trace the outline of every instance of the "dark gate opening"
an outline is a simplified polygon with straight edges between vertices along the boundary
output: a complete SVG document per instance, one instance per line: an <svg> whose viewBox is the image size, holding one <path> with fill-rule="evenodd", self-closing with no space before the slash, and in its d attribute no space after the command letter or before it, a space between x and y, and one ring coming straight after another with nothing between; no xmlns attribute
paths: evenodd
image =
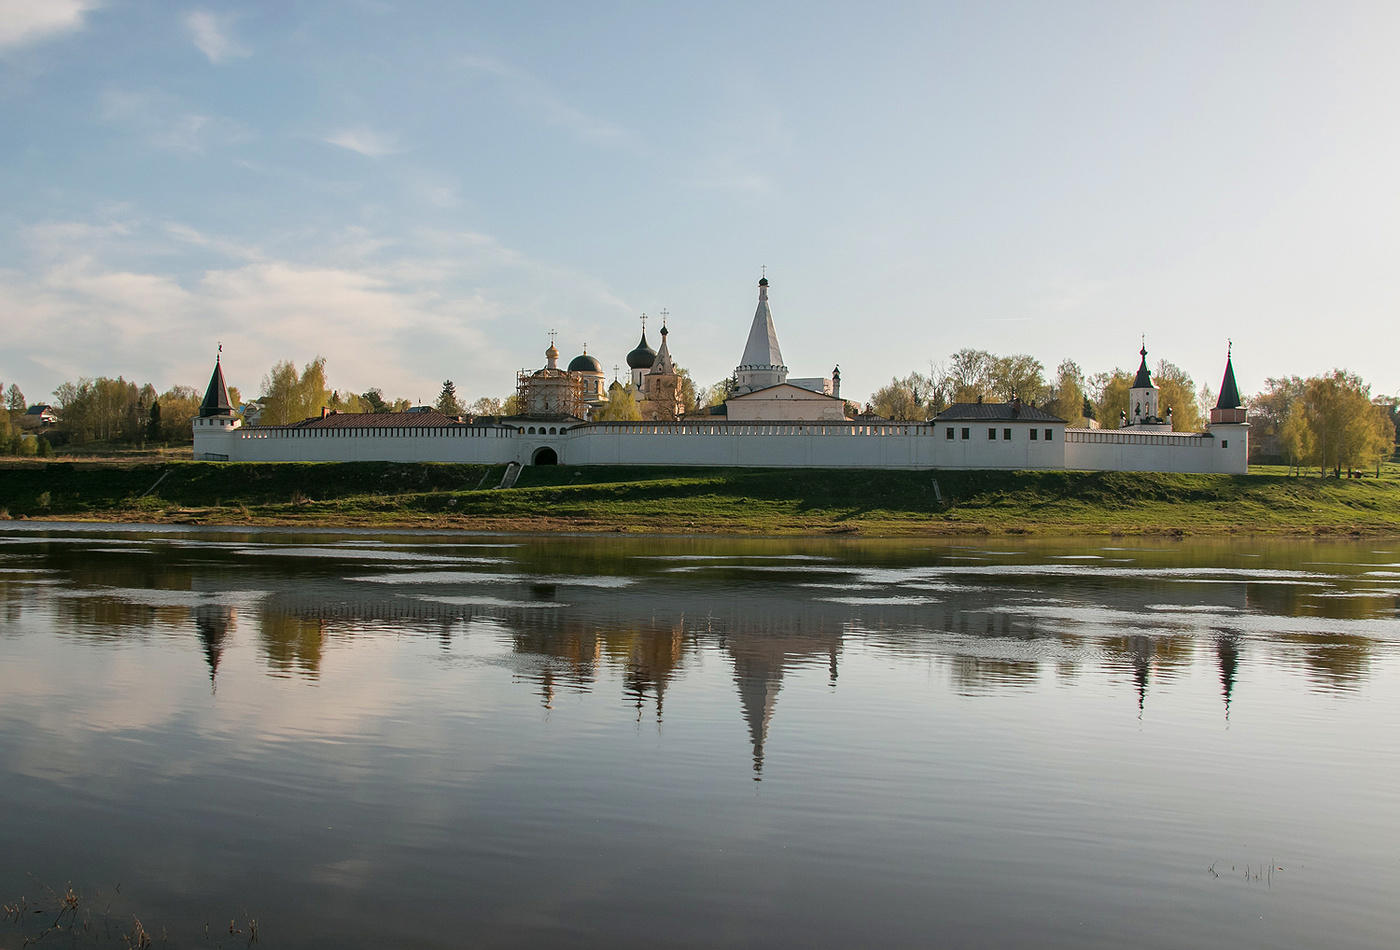
<svg viewBox="0 0 1400 950"><path fill-rule="evenodd" d="M532 464L537 466L552 465L558 465L558 456L554 449L547 447L542 447L537 449L533 456Z"/></svg>

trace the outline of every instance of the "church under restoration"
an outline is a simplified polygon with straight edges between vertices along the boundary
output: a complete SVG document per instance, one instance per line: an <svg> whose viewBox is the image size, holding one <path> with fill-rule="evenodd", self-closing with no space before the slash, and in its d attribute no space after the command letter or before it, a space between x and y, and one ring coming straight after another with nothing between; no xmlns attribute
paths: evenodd
<svg viewBox="0 0 1400 950"><path fill-rule="evenodd" d="M695 413L683 406L664 325L660 351L651 351L645 337L627 357L644 422L591 422L595 410L607 401L601 364L585 351L562 370L552 341L544 370L517 376L523 415L506 419L466 420L425 408L400 413L354 414L331 412L286 426L244 425L229 402L219 359L194 425L194 459L218 461L385 461L489 464L646 465L670 466L1147 471L1194 473L1247 473L1249 425L1228 354L1219 397L1205 432L1173 432L1170 414L1158 416L1157 390L1146 365L1146 349L1130 392L1129 409L1116 429L1077 428L1039 408L1019 402L955 404L925 423L848 419L841 396L839 367L829 377L789 378L768 300L769 281L759 281L759 301L727 401L721 406Z"/></svg>

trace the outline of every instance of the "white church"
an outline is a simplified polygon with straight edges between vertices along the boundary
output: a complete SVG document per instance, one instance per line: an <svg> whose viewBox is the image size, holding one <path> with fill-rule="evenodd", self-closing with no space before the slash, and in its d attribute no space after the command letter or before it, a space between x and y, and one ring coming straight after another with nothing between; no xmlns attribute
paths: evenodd
<svg viewBox="0 0 1400 950"><path fill-rule="evenodd" d="M558 351L551 341L544 369L517 374L520 416L478 420L450 417L428 408L399 413L361 414L330 412L287 426L244 425L230 404L218 358L194 428L194 459L215 461L359 461L438 462L498 465L593 464L670 466L1151 471L1194 473L1246 473L1249 425L1228 353L1219 399L1205 432L1175 433L1170 413L1159 417L1158 393L1146 364L1146 348L1118 429L1077 428L1035 406L1021 403L957 403L925 422L899 422L848 418L840 391L839 368L828 377L791 378L782 357L765 277L759 281L758 302L728 399L720 406L698 412L684 405L664 323L659 351L650 349L645 334L626 358L643 422L603 422L592 418L608 398L601 363L585 351L561 370Z"/></svg>

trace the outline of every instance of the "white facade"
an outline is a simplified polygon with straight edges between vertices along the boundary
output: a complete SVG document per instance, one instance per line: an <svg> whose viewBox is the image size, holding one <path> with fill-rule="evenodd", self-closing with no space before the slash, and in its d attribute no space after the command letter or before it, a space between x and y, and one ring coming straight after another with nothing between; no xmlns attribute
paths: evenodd
<svg viewBox="0 0 1400 950"><path fill-rule="evenodd" d="M194 458L234 461L371 461L535 464L540 449L551 449L559 464L666 465L671 466L1152 471L1246 473L1248 424L1217 424L1201 435L1142 433L1125 430L1067 429L1062 422L997 422L907 423L686 421L671 423L588 423L572 426L458 426L395 428L367 426L350 428L242 427L235 418L225 425L212 425L196 419Z"/></svg>
<svg viewBox="0 0 1400 950"><path fill-rule="evenodd" d="M773 421L815 421L842 422L846 420L843 400L789 382L732 397L725 404L728 420L732 422Z"/></svg>

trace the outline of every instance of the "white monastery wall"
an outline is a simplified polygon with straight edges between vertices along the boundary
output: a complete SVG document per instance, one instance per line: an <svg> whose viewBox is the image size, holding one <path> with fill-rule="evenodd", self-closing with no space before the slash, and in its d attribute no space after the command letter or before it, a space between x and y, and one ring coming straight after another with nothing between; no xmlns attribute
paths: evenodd
<svg viewBox="0 0 1400 950"><path fill-rule="evenodd" d="M1185 473L1247 473L1247 426L1218 425L1203 434L1165 433L1141 433L1128 430L1066 429L1064 468L1075 470L1119 471L1155 471Z"/></svg>
<svg viewBox="0 0 1400 950"><path fill-rule="evenodd" d="M509 427L312 428L246 427L239 425L195 425L195 458L244 462L445 462L503 465L510 462L532 465L540 448L553 449L561 465L628 465L790 467L814 469L1065 469L1104 472L1247 473L1247 427L1221 424L1205 435L1066 429L1063 424L983 423L922 424L918 423L602 423L578 425L563 432L527 434Z"/></svg>
<svg viewBox="0 0 1400 950"><path fill-rule="evenodd" d="M522 433L511 427L297 428L195 425L194 458L236 461L373 461L505 464L512 461L532 465L540 448L553 449L561 465L591 464L744 467L1153 471L1246 473L1247 426L1216 426L1207 435L1140 433L1117 430L1067 429L1060 423L986 422L890 423L755 422L605 423L578 425L558 433Z"/></svg>

